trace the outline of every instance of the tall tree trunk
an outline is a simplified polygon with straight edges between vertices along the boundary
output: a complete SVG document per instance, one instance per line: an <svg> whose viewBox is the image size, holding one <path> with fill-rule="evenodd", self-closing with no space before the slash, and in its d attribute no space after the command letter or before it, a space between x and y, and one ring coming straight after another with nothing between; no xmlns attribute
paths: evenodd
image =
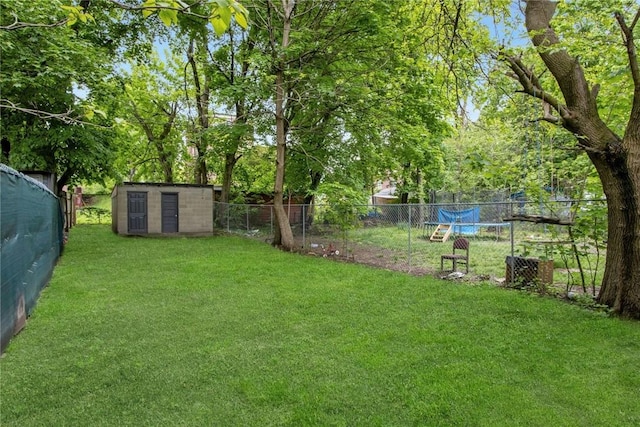
<svg viewBox="0 0 640 427"><path fill-rule="evenodd" d="M319 171L311 171L310 174L311 181L310 184L310 192L305 196L304 200L304 204L307 206L306 211L306 219L305 223L307 228L310 228L313 223L314 219L314 209L315 193L319 187L323 176L323 173Z"/></svg>
<svg viewBox="0 0 640 427"><path fill-rule="evenodd" d="M163 166L164 181L167 183L173 183L173 170L172 165L168 158L165 154L161 154L160 156L160 160Z"/></svg>
<svg viewBox="0 0 640 427"><path fill-rule="evenodd" d="M232 126L242 128L244 132L232 132L236 139L229 147L225 155L225 159L220 202L229 203L231 186L233 178L233 171L238 161L241 157L238 153L239 149L245 141L245 129L247 124L248 114L246 106L247 102L247 95L243 89L241 96L234 102L235 116ZM234 48L234 33L229 30L230 42L230 63L228 75L220 68L218 69L232 87L238 85L237 79L240 78L242 83L248 76L251 65L248 54L254 48L255 44L251 39L245 43L246 49L245 56L241 60L239 71L236 71L236 52Z"/></svg>
<svg viewBox="0 0 640 427"><path fill-rule="evenodd" d="M602 284L598 297L598 302L606 305L622 316L640 319L640 148L640 140L624 138L618 152L588 153L597 169L604 188L608 206L608 235L605 271Z"/></svg>
<svg viewBox="0 0 640 427"><path fill-rule="evenodd" d="M156 148L158 153L158 157L163 173L164 183L173 183L173 166L172 161L169 155L167 154L161 141L155 141Z"/></svg>
<svg viewBox="0 0 640 427"><path fill-rule="evenodd" d="M416 170L416 179L417 193L419 208L418 213L417 224L425 224L425 211L424 209L425 201L423 183L423 174L421 168L417 167Z"/></svg>
<svg viewBox="0 0 640 427"><path fill-rule="evenodd" d="M193 142L196 150L196 154L194 174L194 180L196 184L208 184L208 179L206 156L208 146L207 139L203 137L205 132L209 127L209 112L210 82L207 74L205 72L204 82L201 81L196 61L194 55L194 48L195 40L191 39L187 54L189 64L191 68L195 87L195 95L197 114L198 115L196 137Z"/></svg>
<svg viewBox="0 0 640 427"><path fill-rule="evenodd" d="M71 169L67 168L60 177L57 178L55 191L58 197L63 197L63 189L65 185L69 184L70 180L73 175L73 171Z"/></svg>
<svg viewBox="0 0 640 427"><path fill-rule="evenodd" d="M225 163L223 175L223 179L221 193L221 202L225 203L229 203L231 186L233 179L233 171L237 163L241 157L238 153L238 149L243 144L244 136L244 132L240 133L236 133L237 139L232 145L228 152L225 153ZM247 122L246 110L243 101L239 101L235 103L235 117L234 126L246 126ZM232 84L234 79L232 77Z"/></svg>
<svg viewBox="0 0 640 427"><path fill-rule="evenodd" d="M285 209L283 197L284 191L285 168L286 154L286 120L284 112L284 69L282 68L277 71L276 78L276 100L275 104L276 114L276 173L274 189L274 208L277 230L273 244L287 250L293 249L294 245L293 233L290 225L289 218Z"/></svg>
<svg viewBox="0 0 640 427"><path fill-rule="evenodd" d="M202 143L198 144L200 145L196 145L197 154L196 155L196 161L194 175L194 180L195 184L206 185L208 182L208 177L206 159L205 154L206 150L202 147L206 146Z"/></svg>
<svg viewBox="0 0 640 427"><path fill-rule="evenodd" d="M153 125L143 117L138 110L137 106L132 99L131 104L134 116L145 133L148 141L155 147L163 174L164 182L169 183L173 183L173 164L174 158L166 151L165 143L169 137L175 121L177 113L177 102L170 103L169 110L156 103L166 116L167 120L163 126L162 132L156 136L153 130Z"/></svg>
<svg viewBox="0 0 640 427"><path fill-rule="evenodd" d="M286 66L284 58L282 56L286 53L277 53L278 57L278 63L276 71L275 88L275 111L276 133L276 173L274 189L274 210L276 222L276 232L274 238L273 244L287 250L293 249L294 245L293 233L290 224L288 215L284 207L283 199L285 176L287 126L285 114L285 74ZM284 18L281 45L281 49L286 51L290 43L291 22L295 5L295 0L283 0Z"/></svg>
<svg viewBox="0 0 640 427"><path fill-rule="evenodd" d="M229 203L231 186L232 182L233 170L238 161L240 157L239 157L234 153L227 153L225 156L225 165L223 175L223 182L221 190L221 196L220 201L223 203Z"/></svg>
<svg viewBox="0 0 640 427"><path fill-rule="evenodd" d="M634 98L625 135L620 139L600 118L596 101L598 86L590 88L578 59L571 56L566 50L555 47L559 40L550 23L555 11L556 3L548 0L529 0L525 9L526 27L535 46L539 47L539 54L558 84L564 98L565 104L545 91L533 71L523 65L518 57L505 57L526 92L554 107L560 118L544 117L549 121L559 122L564 128L576 135L579 146L585 151L599 174L608 203L608 236L605 272L598 301L609 306L620 316L640 319L640 72L633 37L633 28L640 17L640 7L634 17L632 26L628 27L623 16L616 14L627 50L630 70L634 85Z"/></svg>
<svg viewBox="0 0 640 427"><path fill-rule="evenodd" d="M400 204L408 204L409 198L409 191L407 190L408 186L407 183L410 182L411 172L411 163L407 163L403 165L402 180L402 190L400 194Z"/></svg>

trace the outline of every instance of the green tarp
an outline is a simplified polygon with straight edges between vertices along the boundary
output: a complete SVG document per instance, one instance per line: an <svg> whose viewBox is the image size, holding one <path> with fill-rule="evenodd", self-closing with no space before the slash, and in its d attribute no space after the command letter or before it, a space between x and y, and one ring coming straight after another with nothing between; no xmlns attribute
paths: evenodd
<svg viewBox="0 0 640 427"><path fill-rule="evenodd" d="M21 321L32 312L42 289L48 282L62 249L64 220L58 198L42 184L0 163L0 222L1 234L0 249L1 253L0 262L1 287L0 304L1 352L5 349Z"/></svg>

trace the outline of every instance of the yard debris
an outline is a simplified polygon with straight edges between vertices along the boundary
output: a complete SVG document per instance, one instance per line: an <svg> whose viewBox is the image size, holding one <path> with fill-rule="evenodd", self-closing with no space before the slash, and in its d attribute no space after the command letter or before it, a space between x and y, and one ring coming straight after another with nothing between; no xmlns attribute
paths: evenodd
<svg viewBox="0 0 640 427"><path fill-rule="evenodd" d="M332 256L337 256L341 253L337 250L333 244L334 243L330 243L328 247L326 249L323 244L322 247L323 253L323 257Z"/></svg>
<svg viewBox="0 0 640 427"><path fill-rule="evenodd" d="M449 280L456 280L461 279L465 277L465 273L455 271L443 277L442 278L442 279Z"/></svg>

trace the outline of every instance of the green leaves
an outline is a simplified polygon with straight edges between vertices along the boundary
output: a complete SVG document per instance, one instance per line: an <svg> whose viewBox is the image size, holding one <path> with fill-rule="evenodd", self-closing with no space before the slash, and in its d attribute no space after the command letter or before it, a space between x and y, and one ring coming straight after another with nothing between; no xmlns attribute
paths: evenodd
<svg viewBox="0 0 640 427"><path fill-rule="evenodd" d="M2 16L15 16L27 24L8 31L0 30L0 45L2 49L2 66L0 70L0 91L10 108L1 108L0 133L12 146L7 160L16 169L40 169L56 172L59 178L59 185L82 179L99 180L108 174L113 160L112 135L108 129L108 109L96 96L112 71L108 52L98 43L92 43L91 32L80 26L72 29L62 23L70 24L93 21L93 17L80 7L60 6L60 2L34 2L27 0L13 0L0 5Z"/></svg>
<svg viewBox="0 0 640 427"><path fill-rule="evenodd" d="M94 17L90 14L85 12L83 6L68 6L62 5L61 8L68 12L67 23L68 26L71 26L78 22L79 19L82 23L86 23L89 21L95 22Z"/></svg>
<svg viewBox="0 0 640 427"><path fill-rule="evenodd" d="M167 26L169 26L172 24L177 24L178 20L178 15L177 11L173 10L171 10L163 9L158 12L158 16L161 21Z"/></svg>
<svg viewBox="0 0 640 427"><path fill-rule="evenodd" d="M189 5L180 0L146 0L142 5L142 14L146 18L156 13L158 17L167 27L178 24L179 15L180 13L201 18L206 18L211 25L218 36L222 35L231 25L234 16L237 23L245 30L248 26L248 10L236 0L212 0L204 1L202 5L207 15L202 15L198 12L193 11Z"/></svg>
<svg viewBox="0 0 640 427"><path fill-rule="evenodd" d="M242 28L246 29L248 26L248 13L247 9L240 4L234 1L231 5L232 9L235 11L234 14L236 21Z"/></svg>
<svg viewBox="0 0 640 427"><path fill-rule="evenodd" d="M366 213L366 208L367 200L363 193L347 185L343 185L339 183L324 183L318 189L316 194L323 197L324 205L321 212L323 220L327 221L332 224L336 224L344 231L358 226L358 216Z"/></svg>
<svg viewBox="0 0 640 427"><path fill-rule="evenodd" d="M248 25L248 10L235 0L214 0L210 2L210 8L209 20L218 36L222 35L231 25L232 17L236 17L236 22L244 29L246 29Z"/></svg>
<svg viewBox="0 0 640 427"><path fill-rule="evenodd" d="M146 0L141 7L143 7L142 14L146 18L157 12L159 19L167 26L178 23L178 13L180 10L184 10L184 3L176 1L168 1Z"/></svg>
<svg viewBox="0 0 640 427"><path fill-rule="evenodd" d="M149 17L151 15L155 12L156 2L156 0L148 0L143 3L143 8L142 13L145 18Z"/></svg>

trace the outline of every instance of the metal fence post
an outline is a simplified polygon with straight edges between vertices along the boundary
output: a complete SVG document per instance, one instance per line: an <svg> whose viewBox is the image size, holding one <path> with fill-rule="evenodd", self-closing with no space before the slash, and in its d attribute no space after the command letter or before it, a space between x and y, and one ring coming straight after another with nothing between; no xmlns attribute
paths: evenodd
<svg viewBox="0 0 640 427"><path fill-rule="evenodd" d="M270 206L270 233L272 240L274 237L274 207L272 206Z"/></svg>
<svg viewBox="0 0 640 427"><path fill-rule="evenodd" d="M411 255L412 257L411 248L412 250L411 241L412 217L412 209L411 204L407 205L409 210L408 215L408 267L410 272L411 270L412 264L412 260Z"/></svg>
<svg viewBox="0 0 640 427"><path fill-rule="evenodd" d="M302 207L302 247L305 248L306 246L306 205L303 204Z"/></svg>
<svg viewBox="0 0 640 427"><path fill-rule="evenodd" d="M227 207L226 212L226 216L227 230L226 230L229 234L230 230L230 216L231 206L230 204L226 204Z"/></svg>
<svg viewBox="0 0 640 427"><path fill-rule="evenodd" d="M509 281L510 284L514 284L515 274L515 225L516 221L511 220L510 223L511 224L510 229L511 258L510 259L511 264L509 269L511 277L505 279ZM513 216L513 202L511 205L511 216Z"/></svg>

